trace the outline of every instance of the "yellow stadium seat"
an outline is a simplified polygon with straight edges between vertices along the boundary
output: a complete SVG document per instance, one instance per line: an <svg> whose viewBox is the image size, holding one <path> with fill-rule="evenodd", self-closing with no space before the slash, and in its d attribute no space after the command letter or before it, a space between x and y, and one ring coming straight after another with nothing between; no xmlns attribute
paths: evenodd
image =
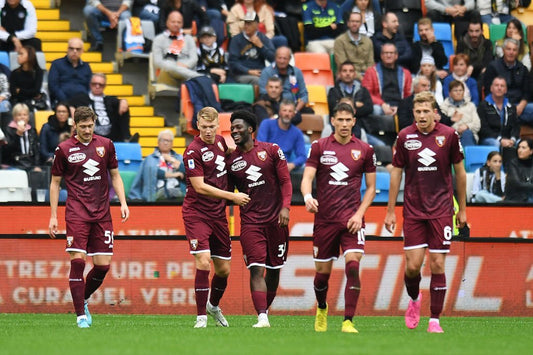
<svg viewBox="0 0 533 355"><path fill-rule="evenodd" d="M54 111L36 111L34 115L35 119L35 127L37 131L38 134L40 134L41 129L44 124L48 122L48 118L49 116L54 114Z"/></svg>

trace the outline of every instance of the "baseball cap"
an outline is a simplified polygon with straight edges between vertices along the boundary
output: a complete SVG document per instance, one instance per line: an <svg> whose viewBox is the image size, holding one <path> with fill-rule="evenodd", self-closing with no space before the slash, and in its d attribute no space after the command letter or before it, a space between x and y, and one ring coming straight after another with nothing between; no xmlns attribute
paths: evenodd
<svg viewBox="0 0 533 355"><path fill-rule="evenodd" d="M216 37L216 33L212 26L203 26L198 33L198 37L203 37L201 36L207 35Z"/></svg>
<svg viewBox="0 0 533 355"><path fill-rule="evenodd" d="M248 11L242 19L243 21L248 22L259 22L259 18L256 12L254 11Z"/></svg>
<svg viewBox="0 0 533 355"><path fill-rule="evenodd" d="M420 63L421 65L424 64L428 64L435 65L435 61L433 57L429 55L423 55L423 56Z"/></svg>

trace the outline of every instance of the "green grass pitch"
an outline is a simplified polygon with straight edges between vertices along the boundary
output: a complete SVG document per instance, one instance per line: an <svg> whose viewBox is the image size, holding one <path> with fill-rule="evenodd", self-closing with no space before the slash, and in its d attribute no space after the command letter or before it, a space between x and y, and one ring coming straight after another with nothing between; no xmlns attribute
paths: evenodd
<svg viewBox="0 0 533 355"><path fill-rule="evenodd" d="M329 330L324 333L315 333L313 329L314 316L270 316L271 328L254 329L250 326L256 322L256 316L227 316L230 328L216 328L213 320L209 318L208 329L192 329L196 316L126 315L93 315L93 326L89 329L78 329L73 314L0 314L0 354L7 354L160 354L241 354L253 355L266 354L270 355L283 354L432 354L533 354L533 318L470 317L456 318L443 317L441 323L445 334L428 334L426 330L428 319L422 318L418 328L414 330L406 329L402 317L355 317L355 324L360 334L344 334L340 332L341 317L329 317Z"/></svg>

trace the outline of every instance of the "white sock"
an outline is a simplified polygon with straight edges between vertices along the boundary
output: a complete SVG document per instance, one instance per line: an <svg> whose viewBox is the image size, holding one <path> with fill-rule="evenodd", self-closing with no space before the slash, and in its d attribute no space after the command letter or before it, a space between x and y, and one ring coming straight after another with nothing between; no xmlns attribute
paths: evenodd
<svg viewBox="0 0 533 355"><path fill-rule="evenodd" d="M436 322L437 324L441 324L440 323L438 318L430 318L429 322L431 323L432 322Z"/></svg>
<svg viewBox="0 0 533 355"><path fill-rule="evenodd" d="M77 316L77 322L78 322L82 319L83 319L87 320L87 316L85 315L79 315L81 316Z"/></svg>

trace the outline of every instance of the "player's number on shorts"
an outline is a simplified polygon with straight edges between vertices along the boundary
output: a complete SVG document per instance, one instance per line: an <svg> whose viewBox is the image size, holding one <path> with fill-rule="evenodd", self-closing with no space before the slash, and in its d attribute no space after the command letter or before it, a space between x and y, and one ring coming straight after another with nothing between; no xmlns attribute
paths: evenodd
<svg viewBox="0 0 533 355"><path fill-rule="evenodd" d="M106 238L104 242L106 244L113 244L114 239L114 235L113 231L105 231L105 234L104 234Z"/></svg>
<svg viewBox="0 0 533 355"><path fill-rule="evenodd" d="M285 243L278 245L279 255L278 253L277 257L283 257L286 251L286 243Z"/></svg>
<svg viewBox="0 0 533 355"><path fill-rule="evenodd" d="M451 227L449 226L445 226L444 229L444 238L447 240L451 240L453 235L453 232Z"/></svg>

